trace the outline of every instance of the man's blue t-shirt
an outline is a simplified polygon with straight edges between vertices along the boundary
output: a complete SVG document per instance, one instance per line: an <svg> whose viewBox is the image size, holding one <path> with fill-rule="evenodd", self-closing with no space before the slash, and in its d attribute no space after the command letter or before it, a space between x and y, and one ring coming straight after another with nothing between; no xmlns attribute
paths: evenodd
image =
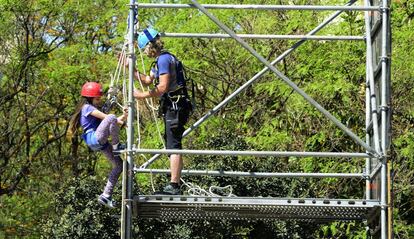
<svg viewBox="0 0 414 239"><path fill-rule="evenodd" d="M173 69L171 69L171 66L174 66L175 60L174 62L174 57L172 57L172 55L168 53L164 53L159 56L157 61L158 73L158 78L160 75L167 74L171 74Z"/></svg>
<svg viewBox="0 0 414 239"><path fill-rule="evenodd" d="M84 131L85 132L90 129L96 130L99 125L101 122L101 120L91 115L91 112L95 111L93 110L98 110L94 106L89 104L85 104L82 108L81 112L80 123Z"/></svg>
<svg viewBox="0 0 414 239"><path fill-rule="evenodd" d="M168 53L163 53L158 57L157 62L157 69L152 69L155 70L155 77L158 78L162 75L165 74L169 74L170 77L168 90L169 92L174 91L179 87L179 86L176 79L177 72L176 74L176 60L174 56Z"/></svg>

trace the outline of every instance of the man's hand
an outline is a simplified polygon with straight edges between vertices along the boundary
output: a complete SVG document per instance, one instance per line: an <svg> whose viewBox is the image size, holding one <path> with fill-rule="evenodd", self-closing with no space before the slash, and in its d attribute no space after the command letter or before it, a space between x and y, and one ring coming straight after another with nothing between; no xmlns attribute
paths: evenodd
<svg viewBox="0 0 414 239"><path fill-rule="evenodd" d="M144 92L140 91L141 90L134 89L134 94L133 94L136 99L142 99L146 98L146 94L145 96Z"/></svg>

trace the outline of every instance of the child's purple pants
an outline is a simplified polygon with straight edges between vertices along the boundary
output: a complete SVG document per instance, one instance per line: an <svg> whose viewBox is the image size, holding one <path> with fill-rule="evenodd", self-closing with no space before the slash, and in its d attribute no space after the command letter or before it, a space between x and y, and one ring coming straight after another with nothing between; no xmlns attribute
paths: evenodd
<svg viewBox="0 0 414 239"><path fill-rule="evenodd" d="M108 146L101 150L105 156L112 164L112 169L109 175L107 183L104 189L104 194L111 196L114 188L123 169L122 164L123 163L119 155L114 157L112 144L113 145L119 143L119 127L117 123L117 119L115 115L110 114L102 121L95 132L98 142L103 145L107 143L110 135L111 139L111 146L109 143Z"/></svg>

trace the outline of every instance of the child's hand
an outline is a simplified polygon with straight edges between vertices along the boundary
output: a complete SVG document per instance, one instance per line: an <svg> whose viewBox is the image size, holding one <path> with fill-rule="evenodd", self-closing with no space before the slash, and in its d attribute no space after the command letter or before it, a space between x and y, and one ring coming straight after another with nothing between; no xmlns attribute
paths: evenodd
<svg viewBox="0 0 414 239"><path fill-rule="evenodd" d="M115 87L111 86L110 88L109 86L108 94L111 95L116 95L117 93L117 89Z"/></svg>
<svg viewBox="0 0 414 239"><path fill-rule="evenodd" d="M128 115L128 107L123 107L123 115L121 115L125 118L123 119L127 119Z"/></svg>
<svg viewBox="0 0 414 239"><path fill-rule="evenodd" d="M124 126L125 126L126 121L128 116L128 109L127 107L123 107L123 114L117 118L117 121L119 125Z"/></svg>

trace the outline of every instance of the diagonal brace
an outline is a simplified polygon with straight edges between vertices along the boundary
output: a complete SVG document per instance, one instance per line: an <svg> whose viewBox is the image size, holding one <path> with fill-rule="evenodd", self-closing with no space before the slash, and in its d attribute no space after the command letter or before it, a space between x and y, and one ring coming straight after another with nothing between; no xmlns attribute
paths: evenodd
<svg viewBox="0 0 414 239"><path fill-rule="evenodd" d="M202 117L185 131L182 136L185 137L191 133L191 132L197 128L211 116L213 115L226 105L229 102L247 88L259 79L266 73L269 71L269 67L265 67L230 95ZM292 45L290 48L285 51L274 60L270 64L274 65L281 61L285 58L296 49L308 40L306 39L301 39L301 40ZM311 31L306 36L314 35L331 22L344 11L337 11ZM157 159L161 156L161 154L157 154L140 166L140 168L146 168L150 165ZM349 6L356 2L356 0L350 0L345 6Z"/></svg>
<svg viewBox="0 0 414 239"><path fill-rule="evenodd" d="M311 97L307 94L301 89L293 82L270 63L262 56L255 51L252 47L239 37L235 33L209 12L201 5L195 0L191 0L196 7L208 17L218 26L233 38L239 43L254 56L265 65L286 83L319 111L329 119L336 125L353 139L357 143L369 152L375 155L379 155L376 151L362 140L360 138L344 125L329 112L325 109Z"/></svg>

